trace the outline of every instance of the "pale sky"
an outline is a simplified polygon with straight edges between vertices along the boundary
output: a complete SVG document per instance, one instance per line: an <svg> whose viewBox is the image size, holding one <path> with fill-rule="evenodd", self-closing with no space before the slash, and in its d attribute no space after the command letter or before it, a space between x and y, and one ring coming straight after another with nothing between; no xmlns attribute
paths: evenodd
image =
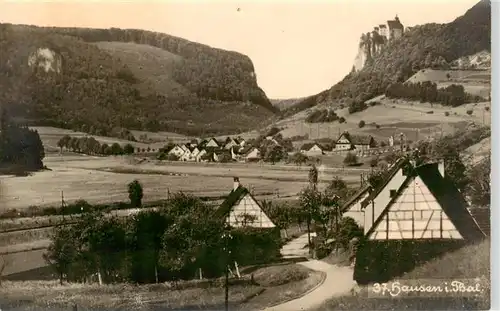
<svg viewBox="0 0 500 311"><path fill-rule="evenodd" d="M134 28L162 32L219 48L236 51L247 55L252 59L259 84L269 98L291 98L313 95L332 86L346 75L352 68L361 33L371 31L373 27L393 18L397 14L405 27L431 22L448 23L464 13L480 0L404 0L382 1L372 0L280 1L274 0L234 1L137 1L12 1L0 0L0 22L46 26L90 27L99 28Z"/></svg>

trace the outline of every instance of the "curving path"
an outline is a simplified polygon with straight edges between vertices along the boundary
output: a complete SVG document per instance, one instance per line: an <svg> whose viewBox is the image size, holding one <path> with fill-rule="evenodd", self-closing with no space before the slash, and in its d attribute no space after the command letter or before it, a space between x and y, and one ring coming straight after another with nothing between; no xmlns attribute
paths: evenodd
<svg viewBox="0 0 500 311"><path fill-rule="evenodd" d="M350 267L343 267L329 264L325 262L317 260L310 260L310 261L298 263L313 270L325 272L326 276L325 280L322 284L312 291L301 297L276 306L267 308L261 311L292 311L311 310L317 308L327 300L331 298L348 294L356 284L353 278L353 269ZM293 239L289 244L296 246L298 243ZM298 238L300 245L305 238L302 236ZM290 247L285 246L284 249L289 251ZM288 256L293 255L288 252ZM306 244L307 242L307 234L306 236ZM301 247L299 251L303 251ZM299 250L295 247L292 248Z"/></svg>

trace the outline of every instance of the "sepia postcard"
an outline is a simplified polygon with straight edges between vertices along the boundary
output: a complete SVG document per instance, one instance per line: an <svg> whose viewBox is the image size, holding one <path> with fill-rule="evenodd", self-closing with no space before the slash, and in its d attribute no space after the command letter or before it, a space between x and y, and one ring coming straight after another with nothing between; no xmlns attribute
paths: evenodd
<svg viewBox="0 0 500 311"><path fill-rule="evenodd" d="M491 207L492 44L492 8L499 4L489 0L327 1L180 1L0 1L0 310L108 311L129 310L321 311L338 310L488 310L491 306Z"/></svg>

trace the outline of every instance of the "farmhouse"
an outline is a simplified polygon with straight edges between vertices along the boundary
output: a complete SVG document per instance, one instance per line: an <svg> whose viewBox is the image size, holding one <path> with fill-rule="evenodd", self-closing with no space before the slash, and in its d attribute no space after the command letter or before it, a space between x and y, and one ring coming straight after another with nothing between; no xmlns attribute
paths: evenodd
<svg viewBox="0 0 500 311"><path fill-rule="evenodd" d="M257 161L261 159L261 153L259 149L255 147L249 147L244 153L244 157L246 161Z"/></svg>
<svg viewBox="0 0 500 311"><path fill-rule="evenodd" d="M205 145L204 143L204 147L208 147L217 148L221 147L221 145L216 139L212 137L212 138L209 139L206 143Z"/></svg>
<svg viewBox="0 0 500 311"><path fill-rule="evenodd" d="M390 239L469 239L473 240L485 236L468 210L466 201L452 182L445 177L439 167L444 167L441 163L432 163L414 167L407 167L404 172L406 178L400 187L389 190L389 201L366 234L370 240ZM388 194L380 192L378 196Z"/></svg>
<svg viewBox="0 0 500 311"><path fill-rule="evenodd" d="M335 146L335 150L338 151L350 150L354 149L361 150L368 150L376 146L376 142L372 136L352 135L347 132L343 132L337 140Z"/></svg>
<svg viewBox="0 0 500 311"><path fill-rule="evenodd" d="M360 208L365 210L365 241L358 249L356 256L354 279L361 284L369 282L384 282L411 270L421 262L429 260L445 253L459 248L469 243L478 241L486 236L467 208L467 203L456 187L444 174L444 163L434 163L417 166L414 162L401 161L385 184L363 201Z"/></svg>
<svg viewBox="0 0 500 311"><path fill-rule="evenodd" d="M263 228L276 228L276 226L268 216L267 216L258 202L252 195L249 190L241 185L237 176L234 179L233 189L225 200L220 206L219 211L226 219L227 224L231 227L236 228L240 227Z"/></svg>
<svg viewBox="0 0 500 311"><path fill-rule="evenodd" d="M370 193L370 185L366 185L358 190L350 199L341 206L341 212L343 217L349 217L355 220L359 227L363 227L364 229L365 223L365 212L361 204L368 197Z"/></svg>
<svg viewBox="0 0 500 311"><path fill-rule="evenodd" d="M180 158L185 152L185 149L182 147L186 147L183 145L175 145L168 153L176 156Z"/></svg>
<svg viewBox="0 0 500 311"><path fill-rule="evenodd" d="M301 148L301 153L303 153L307 155L308 156L312 156L325 154L324 153L323 147L316 143L305 143Z"/></svg>

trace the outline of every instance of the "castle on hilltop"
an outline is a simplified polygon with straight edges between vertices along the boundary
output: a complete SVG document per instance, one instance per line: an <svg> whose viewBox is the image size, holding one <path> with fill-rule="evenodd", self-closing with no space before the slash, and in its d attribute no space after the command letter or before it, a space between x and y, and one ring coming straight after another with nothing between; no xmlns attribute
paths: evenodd
<svg viewBox="0 0 500 311"><path fill-rule="evenodd" d="M397 14L394 20L388 20L386 24L381 24L377 26L370 32L361 35L358 53L354 63L354 71L358 71L362 69L366 63L368 61L372 60L375 55L379 54L383 47L390 41L400 38L403 34L405 29Z"/></svg>

